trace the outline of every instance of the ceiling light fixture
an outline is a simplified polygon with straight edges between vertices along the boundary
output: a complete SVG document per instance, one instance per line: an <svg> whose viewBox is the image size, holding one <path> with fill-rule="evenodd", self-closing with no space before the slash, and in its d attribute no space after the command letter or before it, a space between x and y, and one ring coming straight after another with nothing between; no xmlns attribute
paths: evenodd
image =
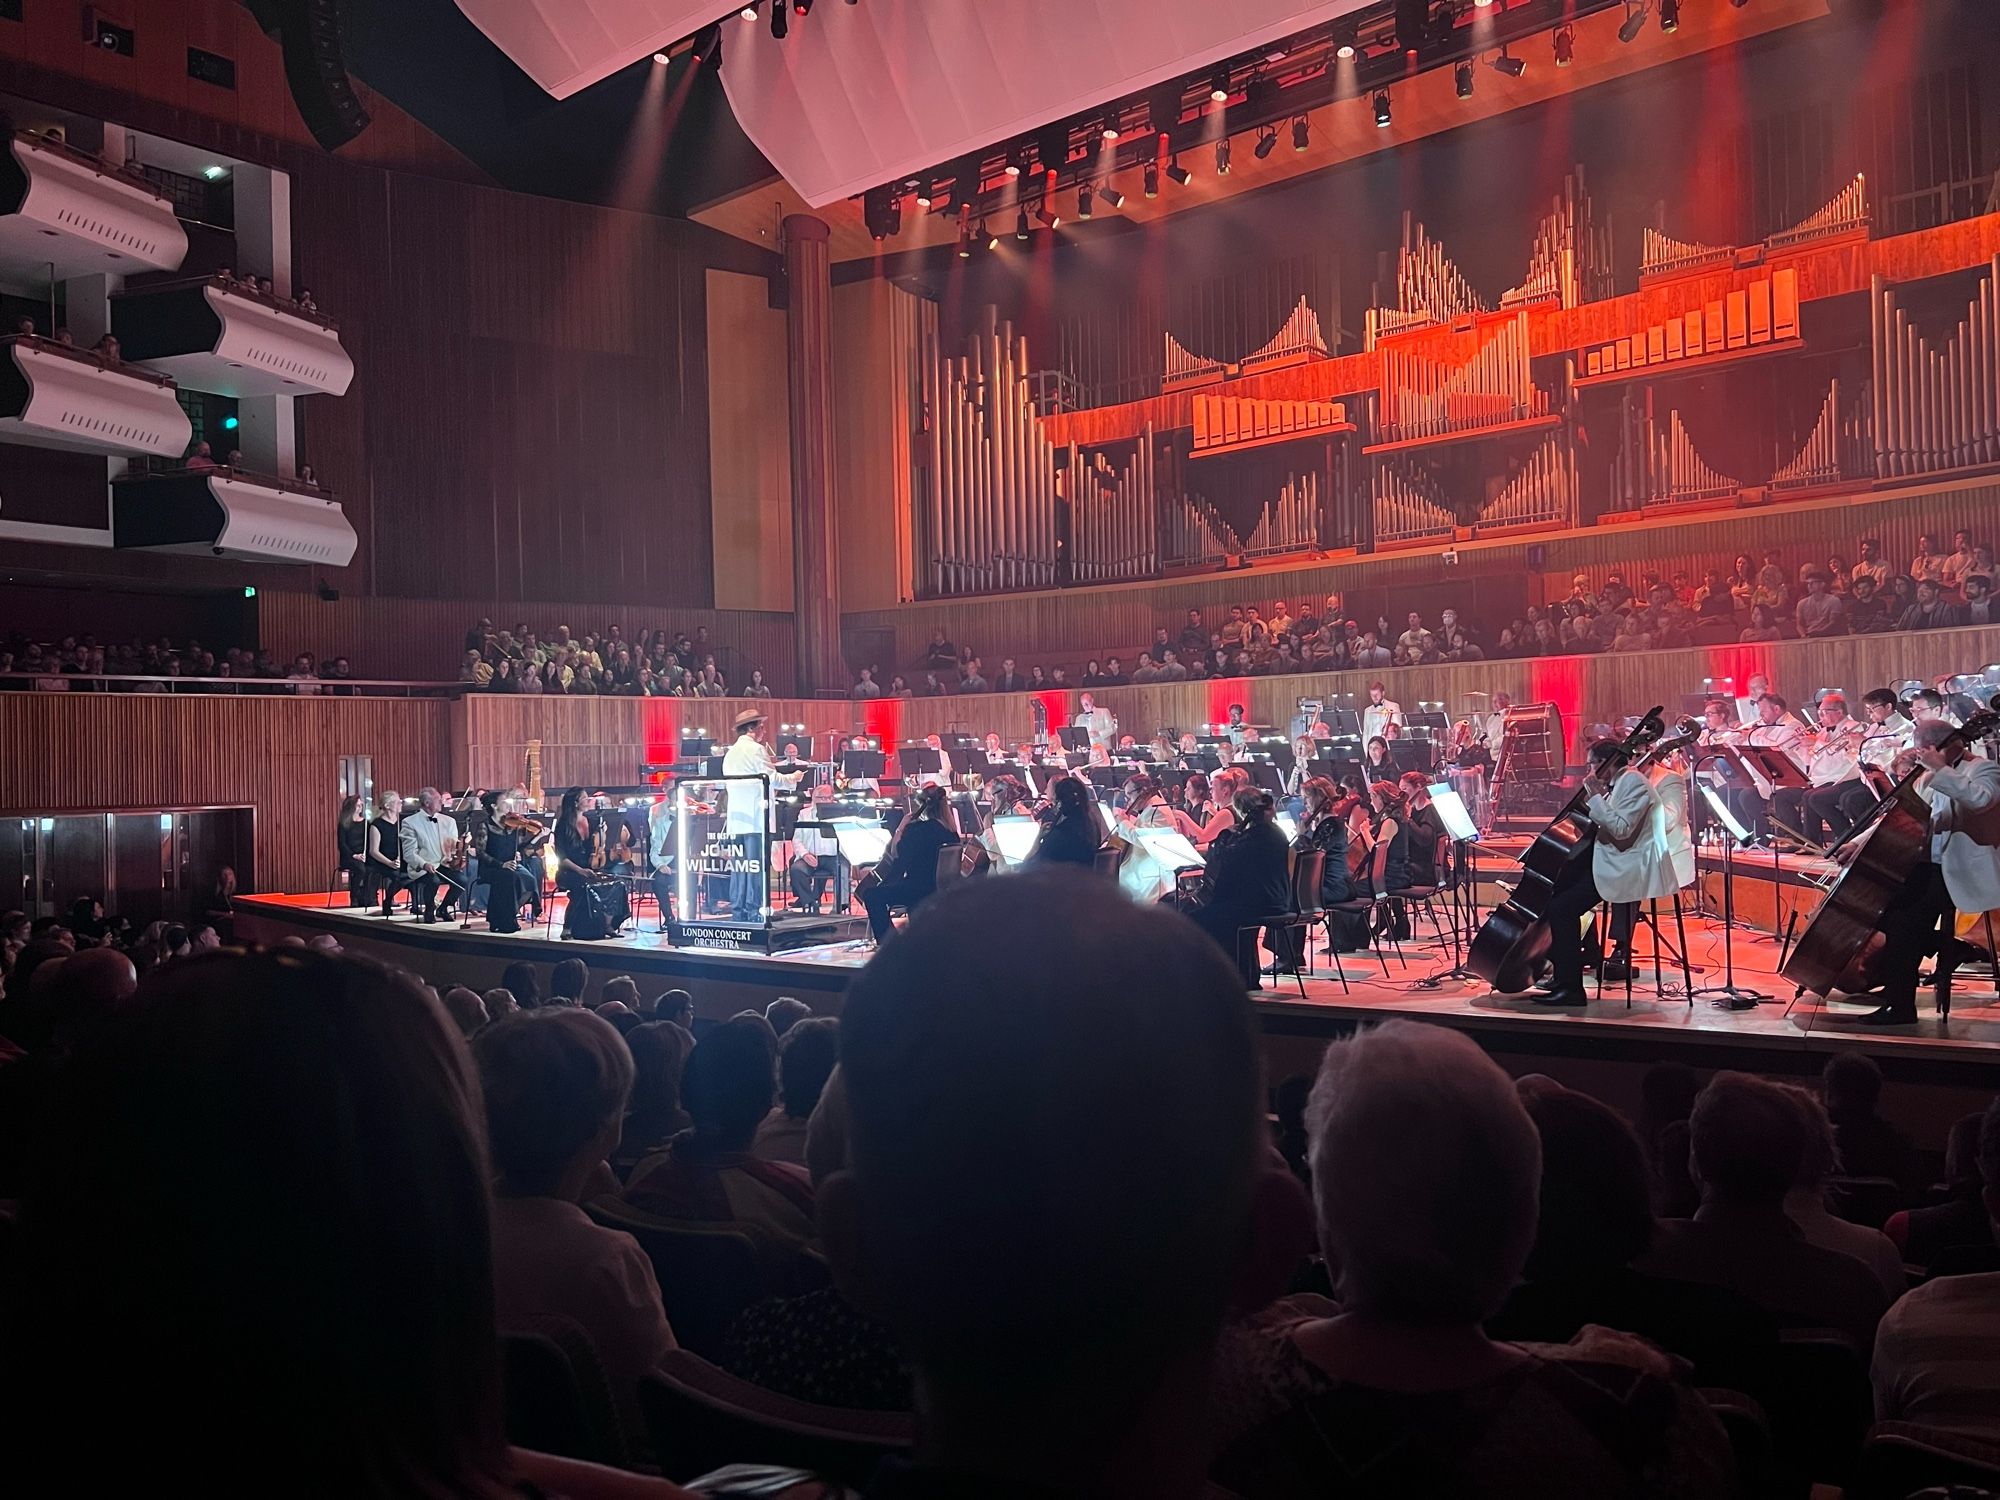
<svg viewBox="0 0 2000 1500"><path fill-rule="evenodd" d="M972 253L971 249L970 228L962 222L958 231L957 246L957 256L961 259L969 259Z"/></svg>
<svg viewBox="0 0 2000 1500"><path fill-rule="evenodd" d="M1103 120L1100 131L1101 139L1106 142L1116 142L1120 136L1120 132L1117 121L1119 117L1114 113L1108 113Z"/></svg>
<svg viewBox="0 0 2000 1500"><path fill-rule="evenodd" d="M1121 209L1126 201L1125 195L1108 181L1097 191L1108 207L1115 211Z"/></svg>
<svg viewBox="0 0 2000 1500"><path fill-rule="evenodd" d="M657 51L652 56L653 63L658 66L668 66L671 60L666 52L662 51Z"/></svg>
<svg viewBox="0 0 2000 1500"><path fill-rule="evenodd" d="M1149 199L1157 198L1159 193L1159 162L1155 159L1146 162L1143 171L1143 186L1144 196Z"/></svg>
<svg viewBox="0 0 2000 1500"><path fill-rule="evenodd" d="M1527 69L1527 62L1523 59L1512 56L1504 45L1498 56L1491 60L1490 66L1504 75L1513 78L1518 78L1524 75Z"/></svg>
<svg viewBox="0 0 2000 1500"><path fill-rule="evenodd" d="M1678 30L1680 17L1680 0L1658 0L1658 23L1662 34L1672 34Z"/></svg>
<svg viewBox="0 0 2000 1500"><path fill-rule="evenodd" d="M1645 26L1648 16L1647 8L1643 2L1635 6L1628 4L1625 16L1618 30L1618 36L1621 43L1628 44L1635 40Z"/></svg>
<svg viewBox="0 0 2000 1500"><path fill-rule="evenodd" d="M1018 241L1026 241L1030 238L1031 230L1027 209L1023 207L1018 210L1015 236Z"/></svg>
<svg viewBox="0 0 2000 1500"><path fill-rule="evenodd" d="M1475 90L1474 71L1473 64L1469 61L1461 61L1454 67L1455 88L1456 96L1461 99L1468 99L1473 97Z"/></svg>
<svg viewBox="0 0 2000 1500"><path fill-rule="evenodd" d="M749 4L742 7L739 13L740 18L746 22L754 22L757 18L757 9L755 4Z"/></svg>
<svg viewBox="0 0 2000 1500"><path fill-rule="evenodd" d="M1295 153L1301 153L1307 150L1310 144L1310 125L1308 117L1301 115L1293 120L1291 125L1292 139L1292 147Z"/></svg>
<svg viewBox="0 0 2000 1500"><path fill-rule="evenodd" d="M772 36L776 39L782 40L787 36L789 24L789 10L784 0L772 0L770 19L770 28Z"/></svg>
<svg viewBox="0 0 2000 1500"><path fill-rule="evenodd" d="M1024 148L1016 147L1009 154L1005 168L1006 175L1011 178L1018 178L1022 175L1025 152Z"/></svg>
<svg viewBox="0 0 2000 1500"><path fill-rule="evenodd" d="M1093 215L1093 207L1094 187L1089 181L1085 180L1078 185L1078 219L1083 220L1091 219Z"/></svg>
<svg viewBox="0 0 2000 1500"><path fill-rule="evenodd" d="M1552 42L1555 62L1558 67L1569 67L1574 59L1575 34L1572 27L1566 24L1554 31Z"/></svg>
<svg viewBox="0 0 2000 1500"><path fill-rule="evenodd" d="M1000 243L999 238L988 231L985 218L979 220L975 233L975 240L983 246L987 251L997 251Z"/></svg>
<svg viewBox="0 0 2000 1500"><path fill-rule="evenodd" d="M1277 127L1273 124L1259 128L1257 142L1253 150L1254 157L1260 161L1267 159L1275 149L1278 137Z"/></svg>
<svg viewBox="0 0 2000 1500"><path fill-rule="evenodd" d="M1212 71L1209 94L1210 100L1217 103L1226 103L1230 96L1231 90L1230 70L1226 63L1218 63Z"/></svg>
<svg viewBox="0 0 2000 1500"><path fill-rule="evenodd" d="M1379 128L1388 128L1392 122L1392 107L1390 95L1387 90L1378 90L1373 97L1373 112L1375 124Z"/></svg>
<svg viewBox="0 0 2000 1500"><path fill-rule="evenodd" d="M1176 156L1169 164L1166 170L1166 177L1177 186L1185 187L1190 183L1194 175L1191 170L1184 167L1179 163Z"/></svg>
<svg viewBox="0 0 2000 1500"><path fill-rule="evenodd" d="M1215 147L1215 169L1218 176L1229 175L1231 168L1232 145L1229 138L1225 136L1217 141Z"/></svg>

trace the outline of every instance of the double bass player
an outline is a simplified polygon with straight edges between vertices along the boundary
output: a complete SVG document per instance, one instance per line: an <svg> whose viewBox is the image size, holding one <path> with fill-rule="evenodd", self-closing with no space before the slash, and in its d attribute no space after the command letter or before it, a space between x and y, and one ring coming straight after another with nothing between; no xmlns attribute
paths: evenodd
<svg viewBox="0 0 2000 1500"><path fill-rule="evenodd" d="M1613 951L1603 969L1604 977L1614 978L1629 972L1631 939L1639 903L1651 894L1662 855L1655 842L1659 794L1647 773L1625 766L1606 779L1624 752L1618 740L1604 739L1592 745L1584 811L1596 832L1589 860L1578 859L1549 898L1546 915L1550 933L1549 961L1553 973L1546 989L1536 995L1536 1003L1553 1006L1584 1005L1583 971L1587 955L1580 920L1601 902L1610 902Z"/></svg>

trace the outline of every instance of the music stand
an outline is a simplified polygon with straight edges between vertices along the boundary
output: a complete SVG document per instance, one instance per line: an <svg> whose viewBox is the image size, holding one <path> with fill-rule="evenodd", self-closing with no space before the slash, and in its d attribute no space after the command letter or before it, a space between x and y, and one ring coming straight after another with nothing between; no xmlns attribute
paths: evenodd
<svg viewBox="0 0 2000 1500"><path fill-rule="evenodd" d="M1415 989L1437 989L1446 979L1473 980L1480 978L1465 966L1463 959L1469 955L1468 933L1477 933L1477 910L1469 852L1479 833L1461 795L1446 782L1427 788L1431 803L1453 844L1456 878L1453 884L1450 902L1452 966L1416 982Z"/></svg>
<svg viewBox="0 0 2000 1500"><path fill-rule="evenodd" d="M1016 866L1024 861L1032 850L1040 832L1040 823L1033 816L1009 814L993 818L989 824L1004 867Z"/></svg>
<svg viewBox="0 0 2000 1500"><path fill-rule="evenodd" d="M1075 726L1062 726L1057 729L1057 736L1059 741L1067 751L1088 751L1090 744L1089 732L1086 728Z"/></svg>
<svg viewBox="0 0 2000 1500"><path fill-rule="evenodd" d="M915 776L922 785L932 784L943 778L942 753L923 745L901 747L897 753L899 771L906 777Z"/></svg>
<svg viewBox="0 0 2000 1500"><path fill-rule="evenodd" d="M1699 996L1718 996L1717 1007L1733 1011L1750 1009L1772 997L1761 992L1737 986L1734 979L1733 958L1733 851L1737 844L1748 842L1749 834L1710 785L1696 777L1694 782L1718 822L1728 831L1729 837L1723 841L1724 983L1720 986L1699 987L1690 991L1690 1000ZM1697 771L1701 757L1697 757Z"/></svg>

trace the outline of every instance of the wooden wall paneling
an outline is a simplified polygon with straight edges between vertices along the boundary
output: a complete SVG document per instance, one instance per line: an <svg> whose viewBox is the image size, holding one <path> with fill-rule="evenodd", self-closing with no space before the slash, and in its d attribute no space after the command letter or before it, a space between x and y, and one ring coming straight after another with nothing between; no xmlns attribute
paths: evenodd
<svg viewBox="0 0 2000 1500"><path fill-rule="evenodd" d="M5 799L10 811L57 813L98 809L250 804L256 808L257 887L266 891L324 889L330 870L339 755L372 755L378 789L411 790L430 781L442 785L451 762L449 702L438 700L313 697L70 693L8 695L8 711L0 716L0 760L11 768Z"/></svg>
<svg viewBox="0 0 2000 1500"><path fill-rule="evenodd" d="M769 307L770 283L765 279L711 268L706 272L707 370L715 597L719 607L789 611L793 598L793 527L785 312Z"/></svg>

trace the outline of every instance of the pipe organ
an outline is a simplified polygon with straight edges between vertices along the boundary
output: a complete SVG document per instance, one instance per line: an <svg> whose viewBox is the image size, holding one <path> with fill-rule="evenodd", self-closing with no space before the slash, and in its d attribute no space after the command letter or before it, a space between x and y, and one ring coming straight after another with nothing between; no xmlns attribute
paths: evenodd
<svg viewBox="0 0 2000 1500"><path fill-rule="evenodd" d="M1417 462L1397 455L1373 464L1372 485L1374 540L1379 545L1452 537L1457 519L1432 476Z"/></svg>
<svg viewBox="0 0 2000 1500"><path fill-rule="evenodd" d="M1551 409L1548 395L1536 385L1530 372L1528 315L1523 311L1502 322L1465 364L1449 364L1399 344L1384 345L1378 352L1382 370L1383 413L1378 441L1392 443L1438 438L1549 416Z"/></svg>
<svg viewBox="0 0 2000 1500"><path fill-rule="evenodd" d="M1843 409L1841 382L1835 377L1811 431L1794 456L1774 471L1770 483L1773 491L1816 487L1871 473L1872 462L1866 428L1867 392L1851 414Z"/></svg>
<svg viewBox="0 0 2000 1500"><path fill-rule="evenodd" d="M1115 466L1105 450L1070 450L1061 488L1070 505L1070 573L1075 582L1102 582L1150 577L1159 570L1160 553L1155 501L1155 442L1149 425L1124 462Z"/></svg>
<svg viewBox="0 0 2000 1500"><path fill-rule="evenodd" d="M1499 305L1503 310L1551 300L1568 309L1599 295L1603 274L1600 268L1609 265L1609 245L1594 227L1589 196L1583 186L1583 168L1579 165L1565 178L1564 187L1538 225L1524 282L1502 294Z"/></svg>
<svg viewBox="0 0 2000 1500"><path fill-rule="evenodd" d="M1264 556L1312 549L1319 545L1321 493L1321 474L1316 470L1309 469L1287 476L1275 501L1265 506L1251 535L1240 549L1247 556Z"/></svg>
<svg viewBox="0 0 2000 1500"><path fill-rule="evenodd" d="M1057 580L1057 469L1054 449L1036 412L1029 375L1027 342L989 310L985 328L971 338L969 353L931 367L923 398L930 413L928 494L929 580L935 595L1052 586Z"/></svg>
<svg viewBox="0 0 2000 1500"><path fill-rule="evenodd" d="M1943 339L1934 343L1914 326L1896 291L1879 274L1872 279L1870 298L1873 351L1872 411L1876 468L1882 478L1929 473L2000 462L2000 288L2000 255L1993 257L1965 313Z"/></svg>
<svg viewBox="0 0 2000 1500"><path fill-rule="evenodd" d="M1705 462L1696 449L1678 410L1669 410L1664 426L1650 419L1645 422L1646 439L1640 483L1643 506L1652 507L1696 503L1735 496L1744 487L1739 479L1724 475Z"/></svg>
<svg viewBox="0 0 2000 1500"><path fill-rule="evenodd" d="M1478 524L1482 530L1567 526L1576 524L1576 486L1573 452L1565 435L1559 431L1546 433L1513 475L1481 509Z"/></svg>
<svg viewBox="0 0 2000 1500"><path fill-rule="evenodd" d="M1223 362L1191 353L1182 346L1170 330L1163 334L1165 344L1163 388L1170 390L1190 385L1207 384L1221 379L1228 371Z"/></svg>
<svg viewBox="0 0 2000 1500"><path fill-rule="evenodd" d="M1227 378L1325 356L1328 352L1318 317L1303 293L1279 329L1253 352L1237 361L1221 361L1189 352L1170 330L1164 333L1164 365L1163 388L1169 390L1212 383Z"/></svg>
<svg viewBox="0 0 2000 1500"><path fill-rule="evenodd" d="M1162 497L1161 524L1164 561L1172 565L1188 566L1225 563L1234 553L1232 532L1210 503L1198 496L1178 494Z"/></svg>
<svg viewBox="0 0 2000 1500"><path fill-rule="evenodd" d="M1767 238L1764 245L1767 251L1785 249L1798 244L1824 237L1866 232L1870 222L1865 177L1858 173L1854 179L1834 195L1826 205L1797 224Z"/></svg>
<svg viewBox="0 0 2000 1500"><path fill-rule="evenodd" d="M1831 197L1828 203L1796 224L1768 236L1758 249L1764 254L1788 250L1819 239L1866 232L1871 221L1864 176L1859 174ZM1677 239L1649 226L1642 231L1641 280L1668 278L1739 262L1739 248Z"/></svg>
<svg viewBox="0 0 2000 1500"><path fill-rule="evenodd" d="M1404 215L1403 241L1398 258L1396 306L1369 309L1365 327L1365 348L1373 349L1381 338L1478 314L1489 310L1438 242L1431 240L1407 210Z"/></svg>

